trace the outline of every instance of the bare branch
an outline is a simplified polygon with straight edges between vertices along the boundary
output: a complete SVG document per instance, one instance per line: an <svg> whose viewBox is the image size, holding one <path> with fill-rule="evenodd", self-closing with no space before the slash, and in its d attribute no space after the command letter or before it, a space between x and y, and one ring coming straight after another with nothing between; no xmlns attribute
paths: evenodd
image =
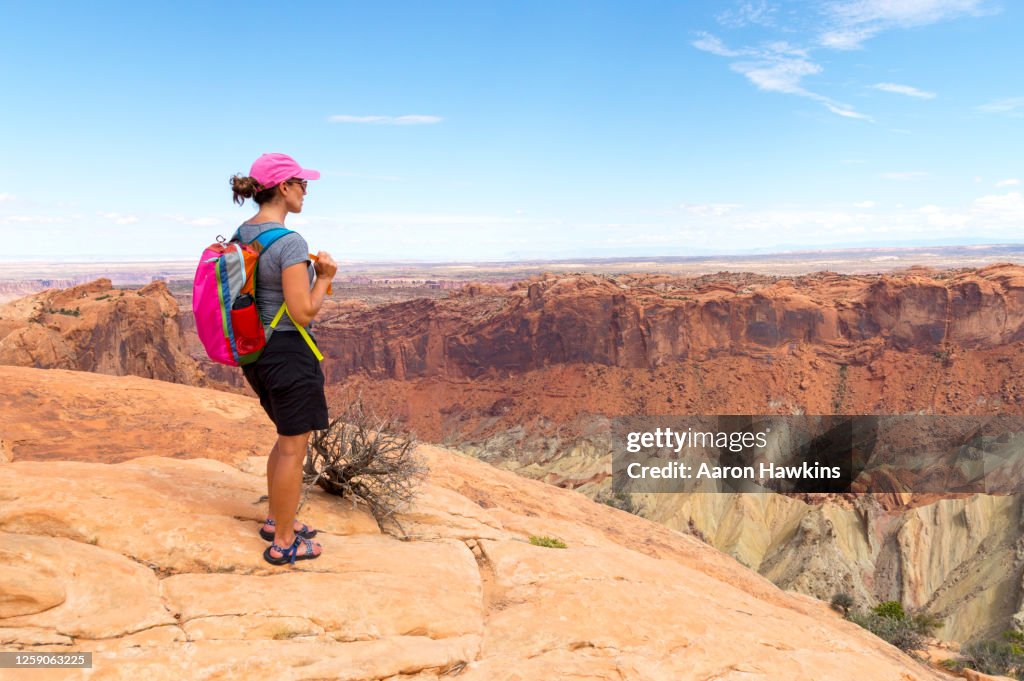
<svg viewBox="0 0 1024 681"><path fill-rule="evenodd" d="M343 415L334 419L325 430L316 432L313 436L304 466L304 499L313 484L328 492L351 500L353 504L364 503L382 528L388 523L394 524L404 536L404 531L395 516L409 505L416 494L415 487L426 477L427 467L421 459L414 456L415 437L397 431L391 420L382 420L374 414L366 415L360 396Z"/></svg>

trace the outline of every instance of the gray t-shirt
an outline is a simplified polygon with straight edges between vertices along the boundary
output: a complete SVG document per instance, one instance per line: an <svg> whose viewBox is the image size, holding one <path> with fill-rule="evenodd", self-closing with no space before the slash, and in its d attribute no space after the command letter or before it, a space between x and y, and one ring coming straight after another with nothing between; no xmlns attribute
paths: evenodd
<svg viewBox="0 0 1024 681"><path fill-rule="evenodd" d="M257 268L256 291L257 304L264 327L269 325L284 301L282 282L282 271L289 266L303 262L308 264L309 281L311 286L314 280L314 269L310 263L308 247L304 238L295 231L279 238L261 254ZM243 223L238 230L238 235L241 241L247 243L259 235L270 230L285 226L275 221L255 224ZM285 313L275 329L297 330Z"/></svg>

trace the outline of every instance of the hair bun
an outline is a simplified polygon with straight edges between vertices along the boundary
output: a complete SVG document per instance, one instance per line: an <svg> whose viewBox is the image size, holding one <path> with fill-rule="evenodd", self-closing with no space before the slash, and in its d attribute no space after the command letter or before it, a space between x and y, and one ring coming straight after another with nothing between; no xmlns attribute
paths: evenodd
<svg viewBox="0 0 1024 681"><path fill-rule="evenodd" d="M230 179L230 182L234 196L233 197L234 202L240 205L247 199L253 198L261 189L260 184L252 177L237 174Z"/></svg>

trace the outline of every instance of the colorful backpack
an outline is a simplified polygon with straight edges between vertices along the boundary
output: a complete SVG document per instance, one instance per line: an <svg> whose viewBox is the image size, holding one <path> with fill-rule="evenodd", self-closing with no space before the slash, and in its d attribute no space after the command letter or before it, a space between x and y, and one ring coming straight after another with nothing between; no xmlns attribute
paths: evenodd
<svg viewBox="0 0 1024 681"><path fill-rule="evenodd" d="M193 289L193 310L197 332L211 360L231 366L247 365L256 361L262 353L270 336L285 312L292 319L284 302L268 328L264 328L257 308L255 285L259 256L278 239L292 232L284 228L275 228L262 233L247 243L239 242L237 232L227 243L221 237L204 250L195 274ZM319 361L324 358L306 331L291 319Z"/></svg>

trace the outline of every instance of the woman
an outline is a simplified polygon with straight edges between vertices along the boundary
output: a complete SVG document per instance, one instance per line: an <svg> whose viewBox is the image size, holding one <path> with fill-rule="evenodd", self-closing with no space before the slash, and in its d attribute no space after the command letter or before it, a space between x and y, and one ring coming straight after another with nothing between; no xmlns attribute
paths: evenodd
<svg viewBox="0 0 1024 681"><path fill-rule="evenodd" d="M257 268L257 304L264 327L269 326L284 301L288 314L280 319L258 361L243 367L244 374L276 428L278 436L267 463L269 515L259 534L273 544L263 553L267 562L278 565L319 557L323 547L311 540L317 532L294 518L300 497L303 464L311 431L328 427L328 414L324 390L324 375L315 356L295 325L308 326L320 309L337 268L329 253L319 251L311 268L307 242L296 232L278 238L261 254ZM264 154L254 162L248 176L235 175L231 180L234 201L240 205L251 197L259 207L258 213L241 225L235 235L243 242L249 242L268 230L283 228L287 214L301 212L308 181L319 179L319 171L303 169L293 158L283 154Z"/></svg>

